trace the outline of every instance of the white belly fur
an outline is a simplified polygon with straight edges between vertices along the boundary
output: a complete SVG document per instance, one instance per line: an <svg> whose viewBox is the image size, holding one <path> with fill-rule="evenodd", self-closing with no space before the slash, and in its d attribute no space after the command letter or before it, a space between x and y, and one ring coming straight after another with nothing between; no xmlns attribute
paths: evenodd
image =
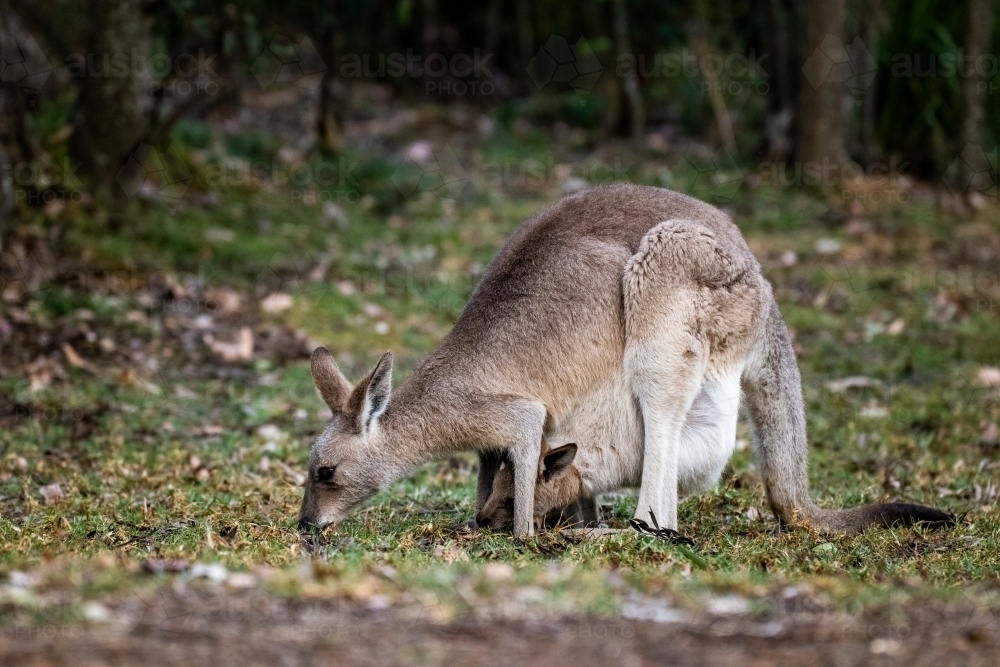
<svg viewBox="0 0 1000 667"><path fill-rule="evenodd" d="M586 491L593 495L627 487L640 486L643 460L643 427L637 404L623 378L618 376L590 394L581 397L560 415L553 415L545 436L550 447L554 447L573 442L579 446L574 464L579 471ZM720 377L707 378L685 420L678 455L678 493L682 497L708 489L716 484L735 447L736 427L740 395L739 370Z"/></svg>

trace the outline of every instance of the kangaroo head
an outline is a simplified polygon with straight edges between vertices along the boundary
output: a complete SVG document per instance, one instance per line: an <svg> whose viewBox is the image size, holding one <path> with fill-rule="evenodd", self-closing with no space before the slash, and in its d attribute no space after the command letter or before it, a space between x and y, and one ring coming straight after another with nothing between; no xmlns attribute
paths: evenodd
<svg viewBox="0 0 1000 667"><path fill-rule="evenodd" d="M570 443L551 450L544 447L540 460L535 492L534 518L536 525L544 525L549 514L561 510L579 499L582 489L581 478L578 471L571 465L577 453L577 444ZM491 494L481 510L477 513L476 522L480 527L500 528L512 522L514 511L514 477L513 468L505 462L495 475Z"/></svg>
<svg viewBox="0 0 1000 667"><path fill-rule="evenodd" d="M389 404L391 389L392 356L390 351L383 355L375 367L357 386L352 388L325 347L315 349L311 359L311 371L314 382L323 399L333 413L332 419L312 445L304 496L299 517L299 527L317 526L322 527L340 521L346 514L396 480L397 462L387 453L386 434L379 427L379 420Z"/></svg>

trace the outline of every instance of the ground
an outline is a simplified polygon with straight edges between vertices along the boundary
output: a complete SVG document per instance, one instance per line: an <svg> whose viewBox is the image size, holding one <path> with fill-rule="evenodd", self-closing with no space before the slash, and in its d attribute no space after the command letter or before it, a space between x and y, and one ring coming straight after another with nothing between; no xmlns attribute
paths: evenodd
<svg viewBox="0 0 1000 667"><path fill-rule="evenodd" d="M762 663L976 664L998 654L999 626L1000 361L1000 212L993 204L977 210L932 184L864 181L821 192L767 185L748 168L721 195L703 183L732 183L731 174L705 173L688 160L608 146L566 165L538 138L499 131L429 168L403 156L411 135L381 156L347 156L353 184L213 182L212 159L191 150L192 181L180 199L126 202L119 221L91 201L27 210L4 242L0 327L0 660L5 664L119 663L187 664L191 662L313 664L348 655L353 662L548 664L555 656L591 663L743 664L749 654ZM295 523L308 447L328 413L309 382L308 353L318 344L330 346L349 379L358 380L387 348L396 352L398 384L447 332L483 269L506 236L534 211L583 183L614 177L619 168L630 180L673 187L714 200L730 212L763 265L794 336L807 401L812 487L817 503L833 508L886 499L919 502L954 512L958 525L936 533L912 527L833 537L779 526L766 507L745 428L719 487L683 502L679 528L696 546L673 545L629 532L600 538L549 532L520 544L508 533L473 531L475 457L462 455L429 464L323 534L299 535ZM607 521L623 529L634 508L634 495L605 498Z"/></svg>
<svg viewBox="0 0 1000 667"><path fill-rule="evenodd" d="M157 623L142 617L124 626L109 623L93 630L70 626L50 635L23 630L0 634L0 659L5 664L57 665L108 664L185 665L197 664L230 665L450 665L482 666L578 664L599 666L678 665L839 665L850 664L935 666L995 665L1000 645L994 622L970 613L970 606L910 606L896 610L891 620L885 614L853 616L803 611L758 617L705 614L663 621L542 615L526 619L472 615L447 623L398 615L342 600L260 599L252 595L197 591L173 591L160 600L170 621ZM943 621L958 615L965 619L960 628ZM190 618L193 609L211 609L202 618Z"/></svg>

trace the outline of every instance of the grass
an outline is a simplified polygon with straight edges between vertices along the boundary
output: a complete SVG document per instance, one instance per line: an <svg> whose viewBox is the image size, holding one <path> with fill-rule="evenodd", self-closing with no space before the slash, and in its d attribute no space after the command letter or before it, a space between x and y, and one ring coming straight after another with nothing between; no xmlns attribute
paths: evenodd
<svg viewBox="0 0 1000 667"><path fill-rule="evenodd" d="M628 589L683 601L719 591L733 591L764 605L773 593L795 583L844 606L912 595L944 595L996 589L1000 570L997 447L982 434L1000 419L997 395L977 382L978 369L1000 362L998 294L994 270L975 251L1000 239L1000 219L995 208L963 221L919 201L870 212L871 233L851 237L823 218L827 202L806 192L759 188L730 203L775 290L796 341L807 403L813 492L818 502L830 508L893 498L938 506L964 516L958 526L938 534L903 528L832 537L778 527L768 514L750 450L737 451L717 488L682 503L679 527L698 544L692 551L631 534L581 541L546 533L522 545L501 532L470 533L463 527L474 515L475 457L463 455L428 464L323 536L300 536L293 525L301 496L294 474L305 466L310 441L324 425L322 405L311 386L305 354L313 341L331 346L350 378L359 378L386 348L397 352L397 384L445 334L494 251L521 220L556 195L550 190L510 196L487 192L455 200L420 194L385 211L369 197L344 205L347 223L327 220L320 204L304 206L286 193L227 190L213 207L137 205L129 232L110 233L84 211L58 251L87 258L86 281L73 282L53 268L31 293L0 306L0 314L28 332L7 343L0 389L6 409L0 434L0 571L40 571L51 588L69 591L69 620L83 613L82 601L161 586L171 575L144 576L140 562L176 558L256 573L277 594L421 599L445 618L499 597L510 585L538 589L547 609L613 614ZM224 363L207 351L202 328L228 340L241 325L254 329L258 347L249 363ZM0 603L0 619L52 617L54 606L43 596ZM243 295L243 306L228 315L203 298L211 289L224 287ZM42 355L58 364L50 383L32 391L28 364ZM277 313L261 312L259 300L275 291L293 295L293 307ZM624 526L635 505L627 495L610 503L610 523ZM870 386L834 392L827 382L856 374L873 379ZM87 363L69 364L59 342L68 340ZM63 496L47 503L38 489L58 482ZM838 240L839 250L820 254L818 240ZM509 563L512 571L489 569L487 563Z"/></svg>

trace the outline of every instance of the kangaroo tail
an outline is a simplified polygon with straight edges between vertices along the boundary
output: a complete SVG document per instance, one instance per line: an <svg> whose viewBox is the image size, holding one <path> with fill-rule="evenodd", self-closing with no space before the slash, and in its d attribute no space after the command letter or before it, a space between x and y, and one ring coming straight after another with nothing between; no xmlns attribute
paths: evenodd
<svg viewBox="0 0 1000 667"><path fill-rule="evenodd" d="M893 503L876 503L843 510L820 510L813 520L814 525L822 529L850 532L856 532L868 526L884 527L905 526L920 524L933 528L940 528L952 525L957 521L953 515L933 508L917 504L892 502Z"/></svg>
<svg viewBox="0 0 1000 667"><path fill-rule="evenodd" d="M954 516L932 508L909 503L879 503L843 510L828 510L818 507L809 496L806 425L800 375L790 337L774 299L769 297L769 307L764 315L765 325L742 377L742 388L755 442L756 456L770 506L779 520L785 523L807 525L825 532L859 532L869 526L913 525L919 523L940 527L955 523Z"/></svg>

